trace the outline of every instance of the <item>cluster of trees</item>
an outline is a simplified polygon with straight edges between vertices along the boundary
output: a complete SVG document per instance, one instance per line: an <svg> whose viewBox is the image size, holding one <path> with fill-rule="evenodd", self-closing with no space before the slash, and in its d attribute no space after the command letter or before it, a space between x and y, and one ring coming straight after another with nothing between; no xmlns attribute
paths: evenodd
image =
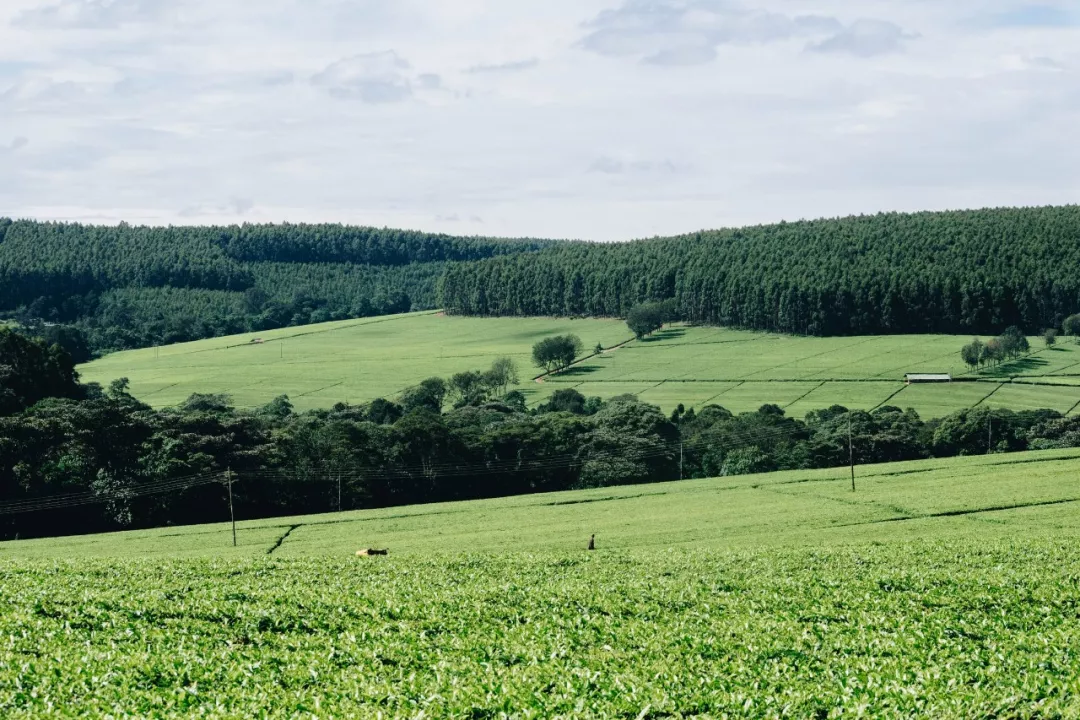
<svg viewBox="0 0 1080 720"><path fill-rule="evenodd" d="M1013 326L1008 328L999 336L984 343L977 338L961 349L961 357L966 364L973 368L978 368L987 365L998 365L1005 361L1015 359L1030 352L1030 344L1027 338L1019 328ZM1048 332L1044 334L1048 345L1053 345L1053 335Z"/></svg>
<svg viewBox="0 0 1080 720"><path fill-rule="evenodd" d="M487 371L467 371L456 373L447 380L440 377L431 377L404 391L397 405L383 400L376 400L377 413L380 417L394 420L414 410L425 410L441 413L449 400L454 409L482 404L495 399L517 409L525 410L525 397L522 393L509 390L510 386L519 384L518 365L509 357L495 359Z"/></svg>
<svg viewBox="0 0 1080 720"><path fill-rule="evenodd" d="M224 334L437 307L438 283L448 263L473 261L502 254L533 252L549 244L544 241L454 237L393 230L335 225L248 225L221 227L168 227L99 226L0 219L0 313L25 325L65 325L80 333L93 352L183 341Z"/></svg>
<svg viewBox="0 0 1080 720"><path fill-rule="evenodd" d="M848 463L849 432L859 464L957 455L1080 446L1080 419L1049 410L1020 412L980 407L926 422L913 411L887 406L868 413L835 406L810 413L803 421L786 416L781 408L771 405L737 415L717 405L687 410L680 406L669 416L629 395L604 401L567 389L555 392L545 404L527 411L520 391L507 390L514 382L514 364L500 359L487 371L426 380L395 399L381 399L359 406L340 404L328 410L297 413L285 395L255 410L236 410L225 395L194 395L176 408L154 410L130 396L123 380L106 388L78 383L72 359L62 349L5 329L0 338L0 506L83 493L99 500L67 508L0 514L0 537L6 538L221 520L226 517L225 489L218 484L180 485L163 494L143 494L141 490L192 477L222 477L231 469L237 511L242 518L510 495L523 493L791 469L839 466Z"/></svg>
<svg viewBox="0 0 1080 720"><path fill-rule="evenodd" d="M534 364L548 373L558 372L567 368L573 364L581 353L584 347L580 338L572 333L564 335L548 337L538 342L533 346L532 355Z"/></svg>
<svg viewBox="0 0 1080 720"><path fill-rule="evenodd" d="M679 316L686 321L809 335L914 333L993 334L1012 324L1032 333L1058 325L1080 303L1080 277L1071 271L1080 261L1080 206L864 216L695 233L678 237L613 244L561 243L528 256L505 256L449 266L442 282L442 305L448 312L473 315L572 315L625 317L639 303L671 299Z"/></svg>

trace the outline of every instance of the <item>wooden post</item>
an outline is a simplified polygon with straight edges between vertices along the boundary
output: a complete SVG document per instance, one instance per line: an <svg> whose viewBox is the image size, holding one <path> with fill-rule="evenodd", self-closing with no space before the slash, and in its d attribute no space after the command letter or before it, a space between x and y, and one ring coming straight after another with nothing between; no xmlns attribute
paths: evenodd
<svg viewBox="0 0 1080 720"><path fill-rule="evenodd" d="M237 541L235 519L234 512L232 486L232 477L231 468L226 470L226 477L228 492L228 497L230 517L232 528L233 547L237 547Z"/></svg>
<svg viewBox="0 0 1080 720"><path fill-rule="evenodd" d="M855 492L855 469L853 453L852 426L851 417L851 413L849 410L848 417L849 452L849 459L851 475L851 486L852 492Z"/></svg>

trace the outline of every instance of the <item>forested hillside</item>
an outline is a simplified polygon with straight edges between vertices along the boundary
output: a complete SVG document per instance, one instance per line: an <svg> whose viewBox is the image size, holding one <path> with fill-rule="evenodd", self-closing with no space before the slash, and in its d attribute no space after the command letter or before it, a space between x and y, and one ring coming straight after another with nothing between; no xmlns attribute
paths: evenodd
<svg viewBox="0 0 1080 720"><path fill-rule="evenodd" d="M69 324L85 335L85 345L96 351L131 348L290 325L433 308L437 305L436 284L448 261L466 261L541 249L548 241L463 238L406 231L335 225L251 225L220 227L165 227L99 226L0 219L0 313L16 318L25 325Z"/></svg>
<svg viewBox="0 0 1080 720"><path fill-rule="evenodd" d="M1012 324L1033 332L1056 326L1080 307L1080 206L865 216L703 232L683 236L607 245L591 243L558 244L534 255L501 257L450 266L442 288L443 307L451 313L481 315L565 315L622 316L641 301L675 298L678 315L688 321L801 334L826 335L905 333L995 333Z"/></svg>

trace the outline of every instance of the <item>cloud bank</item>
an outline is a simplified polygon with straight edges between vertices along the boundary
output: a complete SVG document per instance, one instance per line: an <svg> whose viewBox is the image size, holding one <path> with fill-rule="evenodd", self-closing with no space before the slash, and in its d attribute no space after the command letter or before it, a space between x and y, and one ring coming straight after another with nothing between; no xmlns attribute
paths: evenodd
<svg viewBox="0 0 1080 720"><path fill-rule="evenodd" d="M803 0L552 0L542 3L406 0L6 0L0 14L0 215L106 222L185 222L338 221L463 233L621 239L728 225L866 212L1080 201L1080 147L1070 141L1080 120L1080 19L1075 3L960 0L951 3L820 0L811 11Z"/></svg>

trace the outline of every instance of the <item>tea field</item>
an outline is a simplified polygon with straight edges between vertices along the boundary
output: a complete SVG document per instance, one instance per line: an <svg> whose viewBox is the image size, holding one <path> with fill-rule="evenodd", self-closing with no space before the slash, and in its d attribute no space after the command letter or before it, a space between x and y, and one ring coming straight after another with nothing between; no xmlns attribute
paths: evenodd
<svg viewBox="0 0 1080 720"><path fill-rule="evenodd" d="M721 328L673 326L644 341L633 341L621 319L490 318L447 317L437 313L414 313L284 329L111 354L79 368L84 380L107 384L118 377L128 377L134 394L155 407L177 404L194 392L230 394L238 407L254 407L286 393L298 409L328 407L340 401L358 404L379 397L392 397L427 377L485 368L498 356L514 357L522 373L520 389L534 405L558 389L573 388L586 395L608 398L629 392L668 411L681 403L688 407L716 403L736 412L755 410L765 403L777 404L794 416L835 404L868 410L886 404L915 408L928 419L980 404L1017 409L1052 408L1068 414L1080 409L1080 346L1066 341L1048 350L1034 337L1032 355L973 377L962 363L958 351L971 338L952 336L885 336L834 338L803 338ZM538 339L562 333L576 333L590 351L599 343L609 351L588 357L566 372L532 383L531 347ZM955 377L980 380L941 386L904 386L902 377L909 372L951 372Z"/></svg>
<svg viewBox="0 0 1080 720"><path fill-rule="evenodd" d="M860 468L853 492L846 471L804 471L238 523L239 547L233 548L228 524L0 543L0 716L7 718L89 717L530 718L791 717L1080 718L1080 450L903 463ZM388 547L387 557L355 557L355 549ZM597 551L583 550L590 534L596 534Z"/></svg>

